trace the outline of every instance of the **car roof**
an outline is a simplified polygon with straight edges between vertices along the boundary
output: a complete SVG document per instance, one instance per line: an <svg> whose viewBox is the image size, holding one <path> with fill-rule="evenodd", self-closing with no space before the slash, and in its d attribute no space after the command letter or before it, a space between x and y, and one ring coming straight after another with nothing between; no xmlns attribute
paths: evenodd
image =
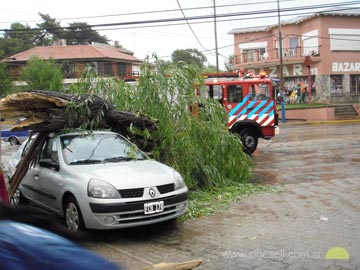
<svg viewBox="0 0 360 270"><path fill-rule="evenodd" d="M111 134L123 136L121 134L107 130L95 130L91 131L89 130L85 130L83 131L68 132L62 133L58 133L58 134L61 138L62 136L75 135L81 135L102 134Z"/></svg>

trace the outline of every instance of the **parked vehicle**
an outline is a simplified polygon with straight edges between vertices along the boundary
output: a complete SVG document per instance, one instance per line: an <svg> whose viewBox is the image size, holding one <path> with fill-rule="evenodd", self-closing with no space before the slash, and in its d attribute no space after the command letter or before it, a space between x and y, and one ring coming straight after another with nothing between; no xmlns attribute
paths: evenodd
<svg viewBox="0 0 360 270"><path fill-rule="evenodd" d="M29 132L28 130L22 131L12 131L9 129L5 129L7 130L1 130L1 139L5 141L5 142L9 142L12 145L19 145L29 137Z"/></svg>
<svg viewBox="0 0 360 270"><path fill-rule="evenodd" d="M198 94L208 98L217 99L224 107L228 115L228 121L227 125L230 132L238 134L240 136L245 153L251 154L256 150L258 143L258 139L261 138L269 140L274 136L278 130L278 114L276 108L276 101L274 97L272 80L266 74L262 73L258 75L229 72L222 72L218 73L210 73L204 74L205 80L205 86L204 91L198 91Z"/></svg>
<svg viewBox="0 0 360 270"><path fill-rule="evenodd" d="M63 217L69 229L75 231L86 228L91 229L111 229L150 224L175 219L186 212L187 206L188 190L181 175L175 170L150 158L125 138L117 133L106 131L95 131L60 134L52 134L46 139L36 160L35 164L31 165L21 182L12 200L14 204L27 201Z"/></svg>

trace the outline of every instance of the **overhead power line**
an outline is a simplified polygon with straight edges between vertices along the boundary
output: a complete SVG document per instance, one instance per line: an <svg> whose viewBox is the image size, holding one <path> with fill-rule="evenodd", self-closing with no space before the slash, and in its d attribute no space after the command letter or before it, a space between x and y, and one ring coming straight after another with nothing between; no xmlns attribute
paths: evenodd
<svg viewBox="0 0 360 270"><path fill-rule="evenodd" d="M99 31L110 31L117 30L136 29L160 27L167 27L185 25L186 23L181 22L183 23L160 24L147 25L137 26L129 26L110 28L106 28L96 29ZM218 22L224 22L235 21L248 20L252 20L270 18L274 18L278 16L279 15L261 15L263 16L250 17L252 18L241 16L238 19L237 17L233 17L230 19L222 19L216 21ZM306 12L300 12L283 14L282 17L286 17L303 16L314 14L314 12L308 12L310 11ZM211 21L206 20L208 21L199 21L193 22L190 24L194 25L197 24L214 23ZM347 10L350 8L339 8L335 10L332 11L338 11ZM265 27L270 25L260 25L262 26L257 26L260 27ZM360 7L358 8L351 8L354 9L360 9Z"/></svg>
<svg viewBox="0 0 360 270"><path fill-rule="evenodd" d="M178 12L178 9L168 9L166 10L155 10L151 11L133 12L126 13L112 14L103 15L89 16L77 17L59 18L55 18L55 20L60 20L58 21L67 20L91 19L101 18L114 17L124 16L141 15L147 14L162 13ZM255 2L241 3L235 4L217 5L216 8L226 8L230 7L255 5L264 4L274 3L277 1L264 1L260 2ZM184 11L197 10L202 10L211 9L214 7L208 6L199 6L201 7L183 8ZM32 23L41 22L44 20L34 20L28 21L15 21L18 23ZM295 0L284 0L281 2L293 2L297 0ZM13 23L14 21L12 22L0 22L1 23Z"/></svg>
<svg viewBox="0 0 360 270"><path fill-rule="evenodd" d="M182 13L184 18L185 19L187 24L195 38L201 47L206 51L208 51L208 49L206 49L199 39L198 37L192 28L186 17L184 12L179 2L179 0L176 0L180 10L181 10Z"/></svg>
<svg viewBox="0 0 360 270"><path fill-rule="evenodd" d="M164 23L184 21L186 19L182 18L171 18L151 20L131 21L127 22L107 23L103 24L87 25L92 28L103 27L121 26L132 25L138 25L143 24L145 25L157 23ZM281 9L282 13L300 10L319 9L324 9L324 8L344 6L358 4L360 3L360 1L353 1L349 2L342 2L334 4L328 4L307 6L287 8ZM229 13L217 14L217 18L221 18L241 16L257 15L262 14L276 13L278 9L269 9L271 10L257 11L251 11L243 12ZM199 16L186 17L188 21L195 21L207 19L213 19L213 15L203 15ZM26 31L26 29L0 29L3 33L4 31L11 32L19 32ZM72 29L75 27L55 27L49 28L47 30ZM46 30L47 29L42 28L33 28L30 30Z"/></svg>

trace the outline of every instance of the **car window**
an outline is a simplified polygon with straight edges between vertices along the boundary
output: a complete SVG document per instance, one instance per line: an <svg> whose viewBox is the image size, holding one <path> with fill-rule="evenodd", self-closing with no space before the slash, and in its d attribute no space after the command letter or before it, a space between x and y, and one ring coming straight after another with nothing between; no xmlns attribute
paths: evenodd
<svg viewBox="0 0 360 270"><path fill-rule="evenodd" d="M37 135L33 136L28 139L22 144L21 144L20 148L22 148L21 153L22 153L21 155L22 157L25 156L25 155L29 149L32 143L36 137L36 136Z"/></svg>
<svg viewBox="0 0 360 270"><path fill-rule="evenodd" d="M44 146L43 150L41 154L40 159L49 159L53 161L54 162L58 162L58 156L57 149L55 141L55 137L52 137L47 140Z"/></svg>
<svg viewBox="0 0 360 270"><path fill-rule="evenodd" d="M143 159L146 157L135 146L119 135L115 134L96 134L84 135L78 134L76 135L63 135L61 138L61 145L64 159L67 164L74 164L80 161L89 161L88 163L92 162L106 161L115 158L127 158Z"/></svg>

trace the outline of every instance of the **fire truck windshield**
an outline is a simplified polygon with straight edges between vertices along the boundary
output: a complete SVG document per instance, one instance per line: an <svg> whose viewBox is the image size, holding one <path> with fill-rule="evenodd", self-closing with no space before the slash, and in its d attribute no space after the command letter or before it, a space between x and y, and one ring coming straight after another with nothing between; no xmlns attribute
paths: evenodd
<svg viewBox="0 0 360 270"><path fill-rule="evenodd" d="M261 84L255 84L250 86L250 92L249 90L250 100L268 100L270 97L270 92L269 85L264 83L259 83Z"/></svg>

